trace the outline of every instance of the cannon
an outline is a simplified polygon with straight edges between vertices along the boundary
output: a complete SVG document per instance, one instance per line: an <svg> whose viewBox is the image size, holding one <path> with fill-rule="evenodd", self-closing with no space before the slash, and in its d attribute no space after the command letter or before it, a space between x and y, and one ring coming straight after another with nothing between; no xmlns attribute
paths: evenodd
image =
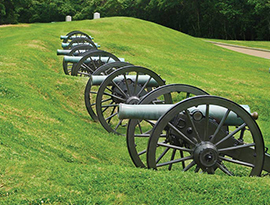
<svg viewBox="0 0 270 205"><path fill-rule="evenodd" d="M127 62L116 61L116 62L107 63L101 66L92 73L86 85L84 94L85 104L88 112L91 117L94 121L98 121L98 119L97 115L95 111L96 100L96 96L98 91L99 85L100 87L101 82L97 83L97 80L95 80L95 76L98 75L107 76L114 71L119 68L126 66L128 66L133 65ZM94 81L92 80L93 78L94 80Z"/></svg>
<svg viewBox="0 0 270 205"><path fill-rule="evenodd" d="M129 120L127 133L134 132L133 136L143 138L148 141L142 153L136 153L142 160L141 154L145 153L146 159L144 163L141 163L141 167L145 167L146 162L148 168L155 169L172 169L183 171L205 172L209 174L220 173L239 176L247 175L252 176L260 176L263 170L270 173L270 155L266 153L262 134L255 120L258 116L256 112L251 114L248 105L241 106L232 101L221 97L208 95L200 95L187 98L175 104L161 104L157 105L145 104L130 105L120 104L118 110L119 120L124 119L134 118L133 123L140 124L140 129L146 126L145 130L134 131L128 130L132 127ZM142 125L142 120L148 121L151 126ZM138 146L133 142L133 147Z"/></svg>
<svg viewBox="0 0 270 205"><path fill-rule="evenodd" d="M147 137L149 138L152 127L152 125L156 123L156 120L144 119L145 120L132 119L130 115L128 125L126 136L127 142L127 147L131 158L133 162L136 167L146 167L146 159L145 157L148 140ZM194 86L183 84L171 84L167 85L161 86L143 96L141 100L138 103L139 105L148 104L158 105L166 103L171 105L167 105L170 107L174 104L184 99L198 95L208 95L208 93L201 89ZM157 114L159 118L159 113L154 113Z"/></svg>
<svg viewBox="0 0 270 205"><path fill-rule="evenodd" d="M95 110L99 121L104 128L109 132L121 135L125 135L126 131L127 120L119 120L118 116L118 105L121 103L134 104L138 103L141 98L146 94L152 90L156 88L165 84L165 81L158 75L154 72L149 69L139 66L129 65L117 69L108 75L94 75L90 76L92 88L95 85L99 86L97 93L92 93L96 95L96 99L95 103L91 104L92 107L95 106Z"/></svg>
<svg viewBox="0 0 270 205"><path fill-rule="evenodd" d="M61 35L60 38L64 44L65 43L66 43L70 41L75 38L85 38L93 40L93 37L92 37L85 33L80 31L72 31L70 32L65 35Z"/></svg>
<svg viewBox="0 0 270 205"><path fill-rule="evenodd" d="M100 46L92 41L93 38L87 35L87 34L80 31L73 31L64 36L61 36L60 39L63 39L62 46L65 49L57 49L57 55L74 56L81 56L86 52L92 50L97 50ZM63 69L65 73L65 74L69 75L71 74L72 66L77 62L71 62L64 59L63 60Z"/></svg>
<svg viewBox="0 0 270 205"><path fill-rule="evenodd" d="M123 58L119 58L114 55L111 53L101 50L90 50L86 52L81 56L64 56L63 62L64 61L65 63L72 64L73 65L69 65L67 72L74 76L80 75L81 76L88 76L101 66L107 63L114 62L124 61L124 59Z"/></svg>
<svg viewBox="0 0 270 205"><path fill-rule="evenodd" d="M70 41L65 43L64 44L63 41L61 45L63 49L70 49L74 47L75 46L84 44L92 46L96 48L101 47L96 43L94 43L91 39L85 38L74 38Z"/></svg>
<svg viewBox="0 0 270 205"><path fill-rule="evenodd" d="M68 50L57 50L57 55L74 56L82 56L88 51L93 50L97 50L97 48L89 45L81 44L83 45L78 45L73 47L72 49ZM70 75L71 73L72 67L74 63L72 62L66 61L64 57L63 60L63 68L64 72L66 75Z"/></svg>
<svg viewBox="0 0 270 205"><path fill-rule="evenodd" d="M57 49L57 55L62 55L77 56L81 55L85 52L91 50L96 50L97 48L87 44L80 44L75 46L70 49L64 49L66 50L61 49Z"/></svg>

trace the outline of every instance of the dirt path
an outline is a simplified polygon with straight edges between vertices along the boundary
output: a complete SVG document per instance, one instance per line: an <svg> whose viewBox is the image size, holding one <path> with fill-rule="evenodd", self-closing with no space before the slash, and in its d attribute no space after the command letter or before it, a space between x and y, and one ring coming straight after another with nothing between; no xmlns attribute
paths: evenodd
<svg viewBox="0 0 270 205"><path fill-rule="evenodd" d="M263 58L270 59L270 50L260 49L247 47L235 45L221 43L210 41L208 41L218 46L232 50L238 52L242 53L259 57Z"/></svg>

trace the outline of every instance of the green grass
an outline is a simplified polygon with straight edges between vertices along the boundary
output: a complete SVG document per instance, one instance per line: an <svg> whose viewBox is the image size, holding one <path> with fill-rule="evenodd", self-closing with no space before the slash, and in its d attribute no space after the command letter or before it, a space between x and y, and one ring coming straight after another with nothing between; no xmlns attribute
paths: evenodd
<svg viewBox="0 0 270 205"><path fill-rule="evenodd" d="M270 88L269 60L230 51L203 41L153 23L131 18L116 17L85 21L22 25L0 28L0 155L0 204L170 204L270 204L269 192L270 176L260 178L240 177L230 177L218 174L214 175L147 170L135 168L128 155L125 138L106 133L100 124L93 122L88 115L84 105L83 94L87 79L64 75L62 68L62 57L56 56L56 49L60 48L60 36L74 30L81 30L93 36L102 49L124 58L133 64L148 67L161 75L169 83L185 83L200 87L211 94L228 98L240 104L248 104L252 110L259 113L258 123L262 131L266 146L270 146Z"/></svg>

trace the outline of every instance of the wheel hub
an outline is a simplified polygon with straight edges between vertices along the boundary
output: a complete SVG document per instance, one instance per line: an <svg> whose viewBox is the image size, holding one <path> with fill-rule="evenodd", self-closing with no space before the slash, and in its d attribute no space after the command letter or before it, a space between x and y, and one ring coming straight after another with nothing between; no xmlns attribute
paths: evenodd
<svg viewBox="0 0 270 205"><path fill-rule="evenodd" d="M138 103L140 100L140 98L136 96L132 96L128 98L126 102L128 104L138 104Z"/></svg>
<svg viewBox="0 0 270 205"><path fill-rule="evenodd" d="M194 159L197 164L202 168L207 168L212 167L216 164L219 155L216 147L210 142L202 142L195 147L194 154Z"/></svg>
<svg viewBox="0 0 270 205"><path fill-rule="evenodd" d="M145 89L141 92L139 96L137 96L140 91L142 88L143 87L139 84L138 83L135 87L135 83L130 79L125 80L127 81L123 80L117 83L118 87L114 86L113 85L112 91L113 89L113 94L122 98L126 100L125 103L130 104L137 104L140 100L140 96L144 96L146 93ZM119 99L113 97L114 102L119 103L124 103L120 100L119 102ZM126 94L124 95L123 96L123 91ZM122 92L118 89L120 88L122 91Z"/></svg>

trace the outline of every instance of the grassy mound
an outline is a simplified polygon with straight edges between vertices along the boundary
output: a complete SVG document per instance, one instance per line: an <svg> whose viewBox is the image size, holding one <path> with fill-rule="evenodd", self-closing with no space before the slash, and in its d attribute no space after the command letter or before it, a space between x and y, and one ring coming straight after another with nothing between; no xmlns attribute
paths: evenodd
<svg viewBox="0 0 270 205"><path fill-rule="evenodd" d="M125 138L109 134L97 123L93 122L88 115L83 100L83 93L87 79L64 75L62 68L62 57L56 56L56 49L60 48L59 36L74 30L81 30L93 36L102 49L124 58L131 63L149 68L160 74L168 83L186 83L202 88L211 94L228 98L240 104L248 104L252 110L259 113L258 123L263 133L266 146L270 144L270 128L269 124L270 110L270 89L269 60L254 57L227 50L198 39L153 23L131 18L115 17L86 21L10 26L0 28L0 134L0 204L171 204L218 203L243 204L269 204L268 190L270 178L231 177L216 175L172 172L159 172L134 168L126 148Z"/></svg>

